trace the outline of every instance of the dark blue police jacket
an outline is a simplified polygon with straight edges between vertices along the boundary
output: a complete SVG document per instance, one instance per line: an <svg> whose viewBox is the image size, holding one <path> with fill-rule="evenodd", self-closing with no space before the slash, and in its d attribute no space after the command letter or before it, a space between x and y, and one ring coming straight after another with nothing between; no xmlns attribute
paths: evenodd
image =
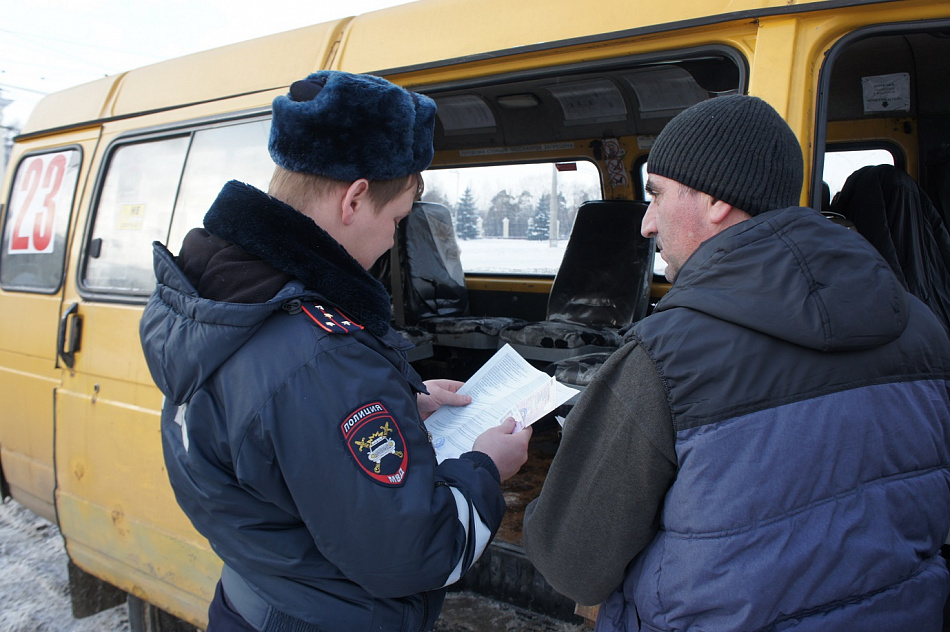
<svg viewBox="0 0 950 632"><path fill-rule="evenodd" d="M310 219L254 188L233 181L224 188L205 219L206 231L192 231L177 261L160 243L155 246L156 289L147 306L140 325L143 348L154 379L166 397L161 422L168 475L180 506L226 564L224 590L241 593L234 606L248 621L265 630L308 629L327 631L431 629L441 607L445 588L472 565L497 530L505 509L496 469L486 455L474 452L438 464L416 405L416 395L426 388L406 360L404 341L389 327L389 298L382 286Z"/></svg>

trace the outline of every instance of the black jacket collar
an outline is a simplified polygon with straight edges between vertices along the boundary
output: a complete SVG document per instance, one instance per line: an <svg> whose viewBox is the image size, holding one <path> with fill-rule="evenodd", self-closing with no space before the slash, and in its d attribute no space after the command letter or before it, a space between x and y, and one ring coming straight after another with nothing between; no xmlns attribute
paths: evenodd
<svg viewBox="0 0 950 632"><path fill-rule="evenodd" d="M382 337L388 330L391 317L390 297L382 284L374 278L337 242L311 219L288 205L247 184L233 181L226 184L204 218L204 223L208 232L261 260L276 270L304 283L307 289L315 292L374 333ZM255 279L244 279L243 283L253 283Z"/></svg>

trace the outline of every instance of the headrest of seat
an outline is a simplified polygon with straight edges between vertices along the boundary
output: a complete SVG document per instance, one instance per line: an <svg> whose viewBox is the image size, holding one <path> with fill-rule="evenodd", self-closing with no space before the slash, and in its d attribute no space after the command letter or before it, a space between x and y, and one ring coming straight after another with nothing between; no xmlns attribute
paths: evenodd
<svg viewBox="0 0 950 632"><path fill-rule="evenodd" d="M401 261L404 275L406 322L415 322L420 319L438 316L457 316L468 314L468 299L458 243L455 234L450 210L441 204L427 202L415 202L409 215L399 226L398 234L401 250Z"/></svg>

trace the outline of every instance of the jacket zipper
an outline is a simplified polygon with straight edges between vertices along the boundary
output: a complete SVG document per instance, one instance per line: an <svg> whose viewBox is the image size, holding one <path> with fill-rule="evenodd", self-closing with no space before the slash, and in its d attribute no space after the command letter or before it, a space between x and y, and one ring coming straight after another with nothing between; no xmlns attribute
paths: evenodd
<svg viewBox="0 0 950 632"><path fill-rule="evenodd" d="M424 614L422 624L420 628L419 627L419 632L425 632L428 620L429 612L429 608L427 592L422 594L423 605L424 609L423 614Z"/></svg>

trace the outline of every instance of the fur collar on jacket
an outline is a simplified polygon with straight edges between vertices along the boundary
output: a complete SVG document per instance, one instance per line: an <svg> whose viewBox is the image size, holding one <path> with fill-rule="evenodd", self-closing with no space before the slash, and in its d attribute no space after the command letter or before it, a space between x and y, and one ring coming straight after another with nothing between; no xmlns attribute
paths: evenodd
<svg viewBox="0 0 950 632"><path fill-rule="evenodd" d="M208 232L259 258L274 268L302 282L308 290L314 291L375 334L382 337L388 331L391 315L390 297L382 284L374 278L337 242L311 219L288 205L247 184L231 180L224 187L204 218L204 225Z"/></svg>

